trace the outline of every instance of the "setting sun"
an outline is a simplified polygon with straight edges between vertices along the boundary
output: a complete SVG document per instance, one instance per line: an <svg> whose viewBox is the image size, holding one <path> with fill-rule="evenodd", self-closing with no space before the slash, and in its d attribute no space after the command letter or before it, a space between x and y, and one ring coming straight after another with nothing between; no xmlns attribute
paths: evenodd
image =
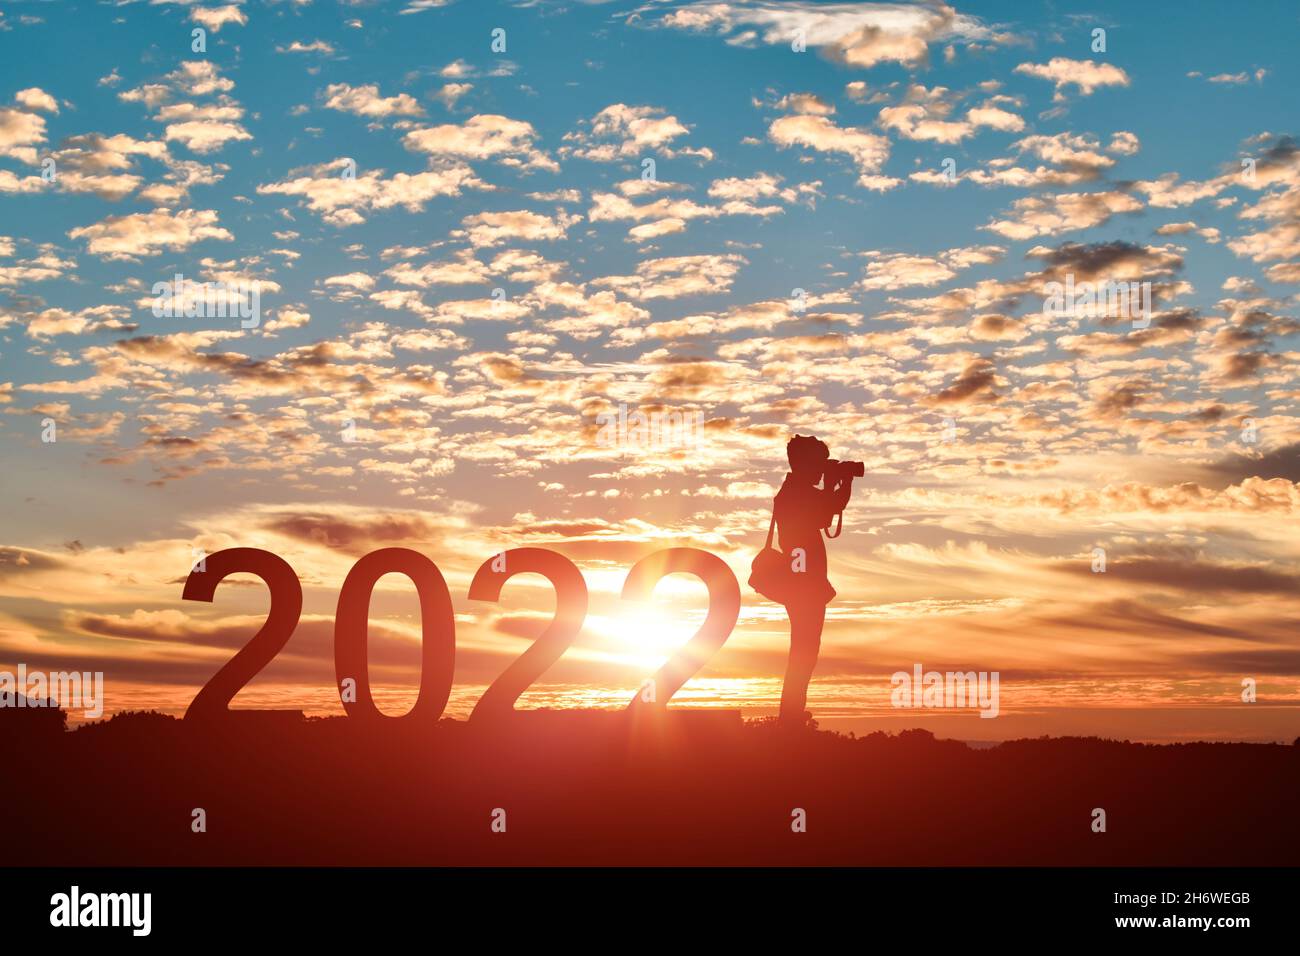
<svg viewBox="0 0 1300 956"><path fill-rule="evenodd" d="M588 626L606 642L611 657L629 666L646 669L647 674L662 665L674 652L688 641L699 626L702 614L683 611L670 611L664 604L636 603L615 616L605 617L594 615L588 618Z"/></svg>

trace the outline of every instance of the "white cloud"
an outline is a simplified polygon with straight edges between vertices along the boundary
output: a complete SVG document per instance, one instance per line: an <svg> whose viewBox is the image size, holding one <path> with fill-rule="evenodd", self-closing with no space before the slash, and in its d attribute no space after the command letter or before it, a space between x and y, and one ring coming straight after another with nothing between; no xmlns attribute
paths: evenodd
<svg viewBox="0 0 1300 956"><path fill-rule="evenodd" d="M477 248L493 246L514 240L535 241L562 239L570 226L581 220L581 216L559 213L554 218L524 210L500 212L482 212L465 217L462 221L466 235L471 245Z"/></svg>
<svg viewBox="0 0 1300 956"><path fill-rule="evenodd" d="M33 165L38 161L35 146L45 141L46 136L45 119L33 113L11 108L0 108L0 155L9 156Z"/></svg>
<svg viewBox="0 0 1300 956"><path fill-rule="evenodd" d="M1014 72L1047 80L1054 83L1057 101L1064 98L1064 88L1071 85L1075 86L1082 96L1088 96L1097 89L1106 86L1128 86L1130 81L1126 72L1121 68L1108 63L1098 63L1091 60L1074 60L1063 57L1055 57L1045 64L1022 63L1016 66Z"/></svg>
<svg viewBox="0 0 1300 956"><path fill-rule="evenodd" d="M53 96L37 87L31 87L17 92L14 97L15 102L20 106L29 111L41 110L57 114L59 110L57 102Z"/></svg>
<svg viewBox="0 0 1300 956"><path fill-rule="evenodd" d="M746 260L738 254L722 255L698 255L644 260L638 263L635 274L627 276L607 276L593 281L593 285L606 286L639 300L658 298L677 298L685 296L719 294L730 290L733 279Z"/></svg>
<svg viewBox="0 0 1300 956"><path fill-rule="evenodd" d="M195 7L191 9L191 19L214 32L219 32L224 25L231 23L242 26L247 24L248 20L247 16L237 3L213 7Z"/></svg>
<svg viewBox="0 0 1300 956"><path fill-rule="evenodd" d="M689 133L689 129L676 117L659 108L648 106L634 106L618 103L604 108L590 120L589 130L570 132L563 138L573 145L563 148L562 154L598 161L610 161L641 156L650 151L656 151L670 158L681 153L711 159L713 154L707 149L673 149L672 142Z"/></svg>
<svg viewBox="0 0 1300 956"><path fill-rule="evenodd" d="M402 93L389 97L381 97L377 83L354 87L345 83L329 84L325 92L327 108L373 118L383 118L391 116L423 116L423 110L415 99L408 94Z"/></svg>
<svg viewBox="0 0 1300 956"><path fill-rule="evenodd" d="M308 208L321 215L324 220L336 226L354 225L363 222L369 212L400 206L410 212L419 212L432 197L459 195L464 188L487 188L466 164L456 163L414 174L401 173L385 178L382 170L371 170L350 177L345 175L348 160L340 159L333 162L295 171L289 179L257 186L258 194L300 196L305 200Z"/></svg>
<svg viewBox="0 0 1300 956"><path fill-rule="evenodd" d="M306 43L295 40L287 46L276 46L276 51L280 53L319 53L325 55L331 55L335 52L335 48L327 42L320 39Z"/></svg>
<svg viewBox="0 0 1300 956"><path fill-rule="evenodd" d="M463 124L446 124L412 130L402 140L408 149L435 156L471 159L494 159L507 164L542 168L558 171L558 165L535 147L536 131L530 123L495 114L480 114L472 117Z"/></svg>
<svg viewBox="0 0 1300 956"><path fill-rule="evenodd" d="M228 95L234 88L234 82L223 76L211 60L183 61L178 69L164 76L160 82L146 84L117 94L125 102L138 102L154 113L152 119L165 124L164 139L181 143L197 153L208 153L219 149L228 142L249 140L253 138L242 125L243 107ZM195 103L193 99L213 97L209 103Z"/></svg>
<svg viewBox="0 0 1300 956"><path fill-rule="evenodd" d="M866 290L895 290L912 287L937 285L955 277L959 271L978 264L988 264L998 261L1006 250L993 245L951 249L933 256L899 253L867 252L869 259L864 277L860 284Z"/></svg>
<svg viewBox="0 0 1300 956"><path fill-rule="evenodd" d="M886 137L855 128L841 128L824 116L801 114L780 117L770 124L768 138L782 148L797 145L823 152L837 152L847 155L860 170L859 183L867 188L884 189L897 184L898 180L876 175L889 155L889 143Z"/></svg>
<svg viewBox="0 0 1300 956"><path fill-rule="evenodd" d="M1042 235L1053 235L1104 224L1113 214L1141 211L1143 204L1126 193L1115 191L1091 193L1071 193L1026 197L1013 203L1011 216L981 227L1015 240L1022 240Z"/></svg>
<svg viewBox="0 0 1300 956"><path fill-rule="evenodd" d="M795 0L759 0L753 3L723 2L696 2L676 8L649 22L672 28L729 35L728 43L753 46L754 42L790 46L797 37L804 40L808 48L820 48L828 57L853 67L869 68L888 61L915 66L926 60L931 42L999 42L1001 38L975 18L959 13L945 5L907 5L892 3L838 3L820 4Z"/></svg>
<svg viewBox="0 0 1300 956"><path fill-rule="evenodd" d="M68 234L71 239L87 239L89 253L112 259L156 255L162 252L182 250L198 242L208 239L231 241L234 236L218 224L218 214L212 210L183 210L173 214L163 208L152 212L109 217L101 222L71 230Z"/></svg>

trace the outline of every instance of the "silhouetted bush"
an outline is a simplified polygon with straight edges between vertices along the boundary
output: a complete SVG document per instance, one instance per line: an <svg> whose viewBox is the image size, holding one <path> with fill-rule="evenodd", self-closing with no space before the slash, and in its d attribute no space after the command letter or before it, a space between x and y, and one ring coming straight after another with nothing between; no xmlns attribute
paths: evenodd
<svg viewBox="0 0 1300 956"><path fill-rule="evenodd" d="M67 713L51 701L40 701L33 703L31 699L15 693L15 698L22 698L26 706L20 707L10 703L0 708L0 738L33 742L57 738L65 732L67 723Z"/></svg>

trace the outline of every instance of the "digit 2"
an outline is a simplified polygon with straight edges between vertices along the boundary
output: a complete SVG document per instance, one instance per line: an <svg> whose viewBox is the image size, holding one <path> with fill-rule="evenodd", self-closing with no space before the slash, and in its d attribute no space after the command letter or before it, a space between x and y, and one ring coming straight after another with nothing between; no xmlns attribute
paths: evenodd
<svg viewBox="0 0 1300 956"><path fill-rule="evenodd" d="M703 666L723 645L738 620L741 596L737 579L727 564L711 553L691 548L673 548L655 552L643 558L633 566L625 580L622 597L627 600L648 600L659 580L671 573L689 572L703 580L708 590L709 604L705 620L694 636L653 675L654 703L645 701L639 693L633 697L628 709L647 707L666 707L667 703Z"/></svg>
<svg viewBox="0 0 1300 956"><path fill-rule="evenodd" d="M514 703L567 649L580 631L588 610L588 590L580 571L569 559L556 552L534 547L507 550L483 563L474 576L468 593L469 599L498 601L505 582L515 574L538 573L547 578L556 591L556 609L552 620L532 645L489 686L471 713L470 721L504 717L513 712ZM503 570L496 570L497 563L504 560Z"/></svg>
<svg viewBox="0 0 1300 956"><path fill-rule="evenodd" d="M222 550L206 557L203 571L192 570L186 581L182 596L186 600L211 602L219 583L231 574L245 572L257 575L268 585L271 601L267 618L261 629L213 676L194 698L185 715L186 720L218 718L228 712L228 705L235 695L281 651L296 627L301 614L303 598L299 578L289 564L275 554L261 549L240 547Z"/></svg>

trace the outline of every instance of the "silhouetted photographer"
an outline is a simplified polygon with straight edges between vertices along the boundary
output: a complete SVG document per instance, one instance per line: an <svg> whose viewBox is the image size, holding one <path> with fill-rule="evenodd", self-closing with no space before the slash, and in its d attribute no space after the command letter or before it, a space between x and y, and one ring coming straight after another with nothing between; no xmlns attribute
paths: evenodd
<svg viewBox="0 0 1300 956"><path fill-rule="evenodd" d="M780 722L787 726L803 726L809 719L805 711L807 688L818 656L826 606L837 594L827 577L827 553L822 537L837 538L842 531L842 513L850 498L853 478L864 476L864 463L830 459L828 445L814 437L797 435L786 444L790 470L775 498L766 546L754 560L749 584L762 595L786 606L791 624L791 649L782 692ZM779 536L780 550L772 548L774 532Z"/></svg>

